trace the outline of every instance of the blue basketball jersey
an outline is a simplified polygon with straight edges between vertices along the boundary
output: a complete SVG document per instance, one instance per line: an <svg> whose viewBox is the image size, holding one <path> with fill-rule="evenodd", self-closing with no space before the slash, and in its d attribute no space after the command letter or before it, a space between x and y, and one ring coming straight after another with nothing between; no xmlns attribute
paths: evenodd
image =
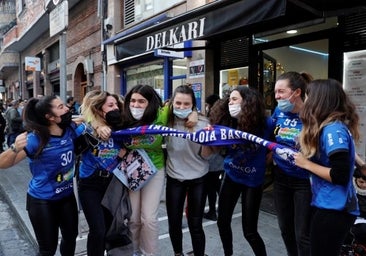
<svg viewBox="0 0 366 256"><path fill-rule="evenodd" d="M323 166L330 167L329 156L337 152L348 152L349 157L352 161L349 170L349 181L346 186L334 184L323 179L311 173L311 185L313 194L312 201L312 205L323 209L344 210L354 215L359 215L359 209L355 189L353 185L352 179L354 171L355 159L355 148L353 138L345 124L341 122L334 122L325 126L321 132L320 139L320 145L319 156L315 155L311 160Z"/></svg>

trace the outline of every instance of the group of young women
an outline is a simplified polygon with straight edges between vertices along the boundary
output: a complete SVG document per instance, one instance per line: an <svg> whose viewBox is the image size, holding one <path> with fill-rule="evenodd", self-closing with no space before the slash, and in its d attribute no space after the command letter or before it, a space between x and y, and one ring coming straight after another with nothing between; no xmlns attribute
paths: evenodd
<svg viewBox="0 0 366 256"><path fill-rule="evenodd" d="M87 132L96 139L83 154L79 174L79 194L81 203L89 228L87 247L88 255L102 256L107 248L106 233L114 217L101 203L112 178L111 170L130 149L143 148L159 172L139 191L129 191L132 213L129 224L132 235L133 255L159 255L158 236L158 209L166 175L166 203L170 237L175 255L183 255L182 218L186 199L187 203L187 216L194 255L205 256L205 236L202 225L207 189L208 161L213 153L225 148L224 168L225 172L219 196L217 224L225 255L233 255L231 221L235 205L241 195L242 203L242 226L245 237L256 255L267 255L264 242L258 232L257 226L266 166L273 158L274 166L274 196L279 225L288 255L338 255L343 241L358 214L358 207L352 179L356 156L354 143L359 140L358 119L354 106L346 96L340 83L332 79L312 81L309 75L289 71L279 76L275 86L275 95L278 105L271 117L266 117L263 97L255 89L239 86L232 91L229 98L217 101L210 111L209 119L196 113L196 101L193 89L186 85L178 86L167 106L163 106L161 99L152 87L145 85L136 85L126 96L123 103L118 95L100 91L91 91L85 97L81 106L82 122L71 122L71 115L66 106L58 97L50 96L30 100L24 110L24 126L28 132L20 134L11 147L0 155L0 168L8 168L27 157L32 175L27 194L27 208L38 242L40 255L54 255L57 248L59 228L62 235L60 249L61 255L74 255L77 232L77 206L73 191L72 180L75 160L73 139ZM298 151L294 156L295 165L253 142L245 141L230 146L208 147L177 137L166 137L164 142L162 135L148 135L134 136L121 143L110 136L112 129L121 129L139 126L148 124L157 124L191 132L218 124L254 134L267 140L272 140ZM161 146L166 143L167 157Z"/></svg>
<svg viewBox="0 0 366 256"><path fill-rule="evenodd" d="M258 217L268 154L272 155L274 167L274 198L278 221L284 243L289 256L314 256L327 255L338 256L343 243L359 212L359 208L352 180L355 166L365 164L355 153L355 145L360 137L358 129L359 119L354 106L345 93L340 83L334 79L313 80L309 73L287 72L279 76L275 86L275 98L278 104L270 118L265 116L263 98L257 91L244 87L237 87L231 93L229 99L220 101L211 108L210 123L223 125L254 134L267 140L271 139L298 152L293 155L294 163L275 153L267 152L265 148L250 142L232 145L228 148L224 162L225 174L219 196L217 223L225 255L233 255L231 220L234 208L240 195L242 200L242 225L244 236L252 248L255 255L267 255L264 243L257 230Z"/></svg>

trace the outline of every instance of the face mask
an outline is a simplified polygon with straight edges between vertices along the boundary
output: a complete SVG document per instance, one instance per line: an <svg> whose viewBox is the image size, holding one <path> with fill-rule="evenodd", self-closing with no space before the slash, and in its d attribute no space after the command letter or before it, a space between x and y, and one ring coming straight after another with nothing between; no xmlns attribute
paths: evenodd
<svg viewBox="0 0 366 256"><path fill-rule="evenodd" d="M56 124L62 129L64 129L71 125L72 119L72 113L69 111L64 114L60 116L61 120L61 122Z"/></svg>
<svg viewBox="0 0 366 256"><path fill-rule="evenodd" d="M287 99L279 100L277 100L278 104L278 108L283 112L291 112L293 110L294 106L294 104L290 102L290 98L292 97L294 93Z"/></svg>
<svg viewBox="0 0 366 256"><path fill-rule="evenodd" d="M130 110L132 115L134 119L139 120L143 117L145 110L145 108L138 108L130 107Z"/></svg>
<svg viewBox="0 0 366 256"><path fill-rule="evenodd" d="M112 110L106 113L105 118L108 125L113 129L117 129L118 126L121 126L122 116L121 117L121 113L117 108L116 110Z"/></svg>
<svg viewBox="0 0 366 256"><path fill-rule="evenodd" d="M181 119L186 119L192 111L192 109L178 109L174 108L173 110L173 114L177 117Z"/></svg>
<svg viewBox="0 0 366 256"><path fill-rule="evenodd" d="M234 105L229 105L229 110L231 117L236 118L238 117L241 111L241 104L232 104Z"/></svg>

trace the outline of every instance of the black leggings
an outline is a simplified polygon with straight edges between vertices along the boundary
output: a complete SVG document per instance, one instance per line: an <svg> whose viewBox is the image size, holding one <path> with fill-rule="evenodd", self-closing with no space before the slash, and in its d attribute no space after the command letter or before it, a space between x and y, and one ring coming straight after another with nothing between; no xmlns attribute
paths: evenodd
<svg viewBox="0 0 366 256"><path fill-rule="evenodd" d="M259 255L264 256L266 255L265 245L257 230L259 210L263 190L261 186L253 188L234 182L225 174L219 197L218 212L218 219L217 223L221 240L223 245L225 256L233 255L233 248L232 241L233 241L231 225L232 217L234 210L240 195L242 195L242 227L244 236L257 256Z"/></svg>
<svg viewBox="0 0 366 256"><path fill-rule="evenodd" d="M216 202L217 196L219 193L221 186L221 177L223 173L223 171L212 171L208 172L206 181L207 183L207 196L209 208L209 212L213 212L216 213Z"/></svg>
<svg viewBox="0 0 366 256"><path fill-rule="evenodd" d="M341 247L346 237L356 218L355 216L343 211L330 210L322 209L315 208L314 214L312 217L310 233L310 237L311 253L312 256L321 256L325 255L330 256L338 256L340 253Z"/></svg>
<svg viewBox="0 0 366 256"><path fill-rule="evenodd" d="M173 248L175 253L182 253L183 250L182 245L183 234L182 233L182 222L184 203L187 194L187 208L188 206L187 215L188 225L191 237L193 250L195 256L204 256L205 248L205 236L202 224L206 196L205 183L205 177L191 180L180 181L167 176L166 191L166 203L169 228L169 233Z"/></svg>
<svg viewBox="0 0 366 256"><path fill-rule="evenodd" d="M101 204L103 198L106 190L111 180L112 176L107 178L98 176L95 171L95 173L89 177L80 179L79 182L79 195L84 214L88 224L89 228L87 243L87 252L88 256L103 256L106 246L105 236L112 222L113 218L112 214Z"/></svg>
<svg viewBox="0 0 366 256"><path fill-rule="evenodd" d="M54 256L57 250L59 229L60 229L62 237L60 247L60 252L62 256L73 256L75 251L76 243L76 239L78 232L78 214L76 201L74 195L69 196L69 197L54 201L37 199L27 194L27 211L35 233L39 248L39 256Z"/></svg>

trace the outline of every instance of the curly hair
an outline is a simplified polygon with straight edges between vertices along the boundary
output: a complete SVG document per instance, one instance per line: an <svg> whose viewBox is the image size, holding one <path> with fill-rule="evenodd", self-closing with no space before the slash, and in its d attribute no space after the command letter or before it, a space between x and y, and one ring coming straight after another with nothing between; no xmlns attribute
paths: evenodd
<svg viewBox="0 0 366 256"><path fill-rule="evenodd" d="M264 130L266 124L265 107L262 95L256 90L248 87L242 86L238 86L232 91L238 91L242 98L241 107L241 111L237 119L230 116L229 108L228 107L229 99L228 97L215 103L211 110L211 113L209 117L211 124L216 124L228 126L237 129L257 135L261 135Z"/></svg>

